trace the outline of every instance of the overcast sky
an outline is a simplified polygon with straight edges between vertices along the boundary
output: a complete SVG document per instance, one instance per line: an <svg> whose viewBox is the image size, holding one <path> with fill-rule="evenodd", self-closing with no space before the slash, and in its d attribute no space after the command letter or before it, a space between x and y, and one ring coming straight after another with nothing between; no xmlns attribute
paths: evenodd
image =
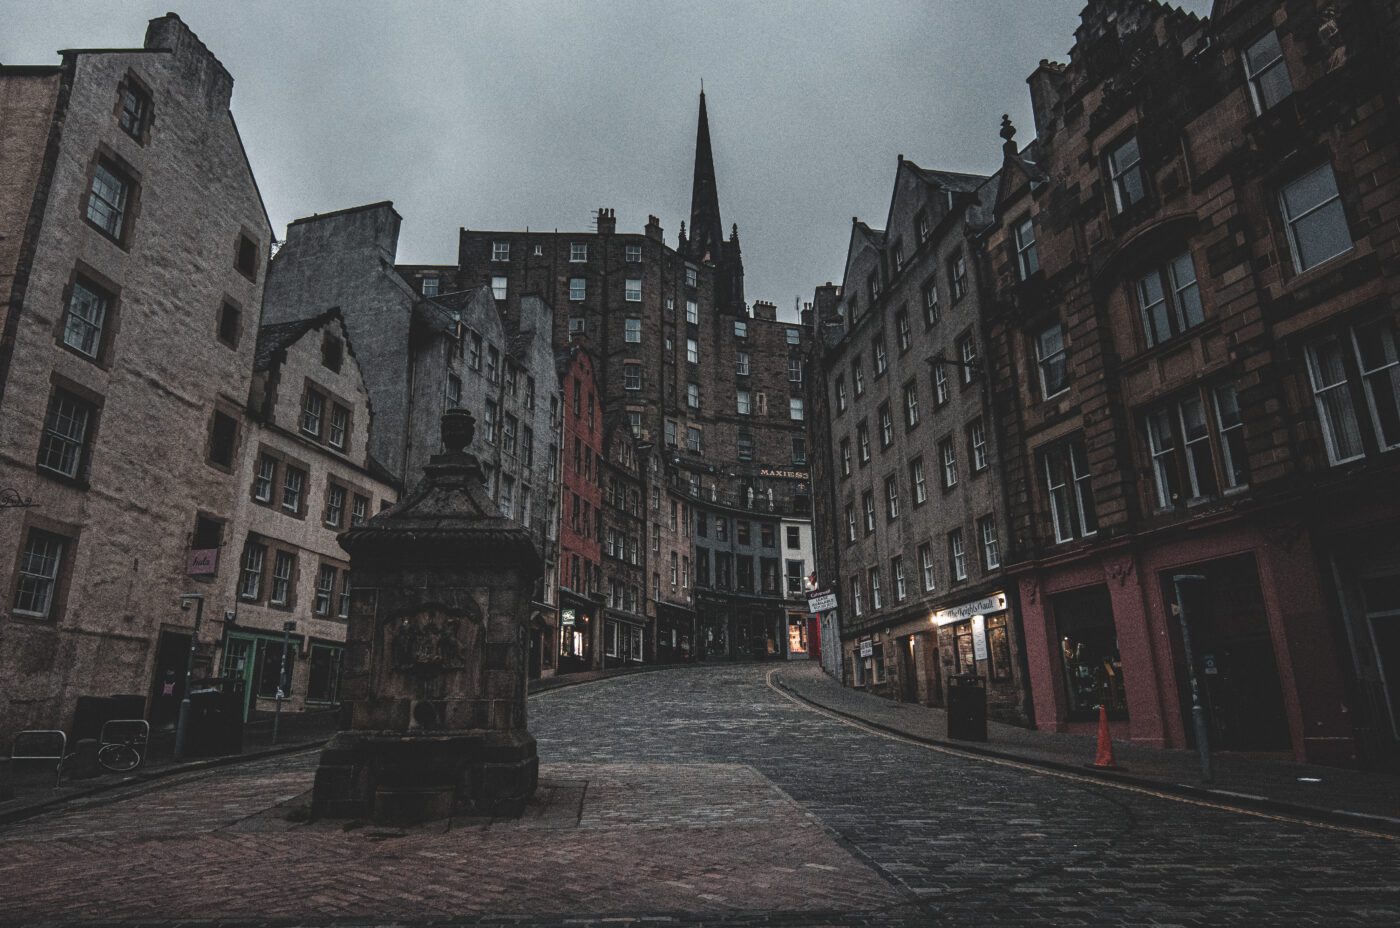
<svg viewBox="0 0 1400 928"><path fill-rule="evenodd" d="M723 220L741 228L748 298L773 300L785 315L825 280L840 278L852 215L882 225L899 153L926 167L986 173L998 166L1000 114L1010 112L1024 143L1032 133L1025 79L1041 58L1065 59L1084 0L954 0L835 2L359 2L112 0L88 3L0 0L0 63L52 63L60 48L140 46L147 21L173 8L235 76L233 109L279 238L294 218L390 198L404 219L398 257L404 263L455 263L457 228L589 230L596 207L614 207L620 231L640 232L650 212L660 217L669 244L688 215L698 90L704 78ZM1185 0L1186 9L1205 15L1210 0Z"/></svg>

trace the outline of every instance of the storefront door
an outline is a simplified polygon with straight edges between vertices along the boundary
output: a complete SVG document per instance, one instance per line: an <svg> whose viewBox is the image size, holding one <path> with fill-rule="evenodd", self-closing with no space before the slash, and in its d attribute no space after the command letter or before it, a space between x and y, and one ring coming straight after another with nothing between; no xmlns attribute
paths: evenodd
<svg viewBox="0 0 1400 928"><path fill-rule="evenodd" d="M191 640L191 635L162 629L159 637L151 690L150 707L148 721L153 729L174 728L178 716L180 704L184 696L186 682L185 675Z"/></svg>
<svg viewBox="0 0 1400 928"><path fill-rule="evenodd" d="M897 645L899 664L898 668L900 692L899 701L906 703L918 703L918 683L916 669L917 664L915 654L915 637L911 635L897 639Z"/></svg>

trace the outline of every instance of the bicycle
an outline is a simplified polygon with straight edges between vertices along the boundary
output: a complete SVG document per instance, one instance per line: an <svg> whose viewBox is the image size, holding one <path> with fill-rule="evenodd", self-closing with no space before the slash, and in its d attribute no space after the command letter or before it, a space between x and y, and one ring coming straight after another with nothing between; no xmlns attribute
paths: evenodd
<svg viewBox="0 0 1400 928"><path fill-rule="evenodd" d="M143 720L112 720L104 724L99 739L101 743L97 756L98 765L111 772L127 772L140 766L144 760L149 739L149 724Z"/></svg>

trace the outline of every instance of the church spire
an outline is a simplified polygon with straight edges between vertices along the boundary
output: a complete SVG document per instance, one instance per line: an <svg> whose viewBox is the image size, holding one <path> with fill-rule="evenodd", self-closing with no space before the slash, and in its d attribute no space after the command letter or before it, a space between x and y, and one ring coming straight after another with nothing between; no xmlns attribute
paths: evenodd
<svg viewBox="0 0 1400 928"><path fill-rule="evenodd" d="M690 253L701 261L706 258L717 263L723 259L723 228L720 215L705 96L702 85L700 96L689 233Z"/></svg>

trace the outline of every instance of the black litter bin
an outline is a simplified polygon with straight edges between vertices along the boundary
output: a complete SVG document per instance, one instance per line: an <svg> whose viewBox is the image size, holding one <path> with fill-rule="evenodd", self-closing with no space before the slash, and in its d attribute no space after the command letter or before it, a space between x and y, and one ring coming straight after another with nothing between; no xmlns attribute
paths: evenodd
<svg viewBox="0 0 1400 928"><path fill-rule="evenodd" d="M213 688L192 691L190 695L190 712L185 742L185 755L195 757L221 756L241 753L242 723L234 701L230 695Z"/></svg>
<svg viewBox="0 0 1400 928"><path fill-rule="evenodd" d="M947 735L948 739L986 742L987 738L986 689L983 679L975 674L958 674L949 678L947 713Z"/></svg>

